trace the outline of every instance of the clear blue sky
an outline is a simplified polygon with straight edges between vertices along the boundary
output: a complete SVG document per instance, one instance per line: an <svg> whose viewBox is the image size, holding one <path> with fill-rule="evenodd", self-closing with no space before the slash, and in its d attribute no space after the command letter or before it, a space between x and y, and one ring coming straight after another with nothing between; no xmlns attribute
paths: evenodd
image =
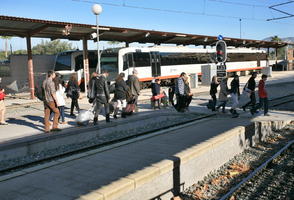
<svg viewBox="0 0 294 200"><path fill-rule="evenodd" d="M143 29L198 34L216 36L220 34L226 37L240 37L240 25L239 18L242 18L241 27L241 32L242 38L251 39L262 39L270 36L277 35L280 37L294 37L294 17L285 19L267 22L266 19L284 16L284 15L270 9L267 7L276 4L286 2L288 0L188 0L88 0L1 0L0 15L4 15L31 18L78 23L95 24L95 16L91 13L91 8L94 3L98 3L102 5L103 9L99 19L101 25ZM25 49L25 40L16 38L11 41L13 50L20 49ZM294 3L277 7L276 8L293 14L294 10ZM73 46L81 46L81 42L73 42ZM38 39L33 41L33 46L41 40ZM0 49L3 49L3 41L1 41ZM94 44L90 43L90 48L95 48Z"/></svg>

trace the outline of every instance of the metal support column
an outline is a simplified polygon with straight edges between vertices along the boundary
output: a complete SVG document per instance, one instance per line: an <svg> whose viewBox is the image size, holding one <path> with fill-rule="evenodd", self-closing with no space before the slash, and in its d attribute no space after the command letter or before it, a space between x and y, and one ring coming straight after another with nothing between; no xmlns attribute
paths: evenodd
<svg viewBox="0 0 294 200"><path fill-rule="evenodd" d="M88 52L87 42L87 38L83 38L83 58L84 72L84 76L85 90L85 94L87 94L87 87L89 80L90 75L89 74L89 67Z"/></svg>
<svg viewBox="0 0 294 200"><path fill-rule="evenodd" d="M32 55L31 44L31 37L29 36L26 37L27 46L28 62L27 64L28 68L28 77L30 93L31 99L34 99L35 97L34 93L35 89L34 84L34 80L33 63Z"/></svg>

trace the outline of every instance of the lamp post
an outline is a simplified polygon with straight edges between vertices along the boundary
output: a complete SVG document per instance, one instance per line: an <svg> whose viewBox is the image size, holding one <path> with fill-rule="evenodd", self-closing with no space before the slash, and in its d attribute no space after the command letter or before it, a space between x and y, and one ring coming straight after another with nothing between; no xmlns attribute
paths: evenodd
<svg viewBox="0 0 294 200"><path fill-rule="evenodd" d="M94 4L92 7L92 11L94 15L95 13L96 17L96 25L97 33L96 31L97 37L97 65L96 72L100 74L101 73L100 64L100 59L99 44L99 30L98 17L99 15L102 11L102 7L98 4Z"/></svg>
<svg viewBox="0 0 294 200"><path fill-rule="evenodd" d="M239 21L240 25L240 40L241 38L242 33L241 35L242 31L241 27L242 29L241 25L242 19L240 17Z"/></svg>

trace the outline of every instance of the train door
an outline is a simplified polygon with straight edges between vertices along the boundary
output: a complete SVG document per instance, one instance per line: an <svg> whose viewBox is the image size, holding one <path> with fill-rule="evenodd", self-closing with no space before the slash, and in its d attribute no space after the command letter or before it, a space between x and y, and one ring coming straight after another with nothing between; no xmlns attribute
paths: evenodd
<svg viewBox="0 0 294 200"><path fill-rule="evenodd" d="M156 77L161 76L161 67L160 56L159 52L150 52L151 60L151 69L152 77Z"/></svg>

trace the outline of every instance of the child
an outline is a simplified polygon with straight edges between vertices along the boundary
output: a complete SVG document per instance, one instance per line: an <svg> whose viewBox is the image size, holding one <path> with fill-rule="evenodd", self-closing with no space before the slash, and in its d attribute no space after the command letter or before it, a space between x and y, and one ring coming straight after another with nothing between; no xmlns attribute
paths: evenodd
<svg viewBox="0 0 294 200"><path fill-rule="evenodd" d="M261 80L260 79L258 87L259 101L259 105L257 105L254 109L253 107L250 111L253 116L259 108L264 107L264 116L269 116L268 111L268 97L267 92L265 87L265 83L267 79L267 75L262 75Z"/></svg>
<svg viewBox="0 0 294 200"><path fill-rule="evenodd" d="M8 125L8 123L6 123L4 119L6 108L5 109L4 99L6 95L4 92L5 92L4 88L0 86L0 125Z"/></svg>

